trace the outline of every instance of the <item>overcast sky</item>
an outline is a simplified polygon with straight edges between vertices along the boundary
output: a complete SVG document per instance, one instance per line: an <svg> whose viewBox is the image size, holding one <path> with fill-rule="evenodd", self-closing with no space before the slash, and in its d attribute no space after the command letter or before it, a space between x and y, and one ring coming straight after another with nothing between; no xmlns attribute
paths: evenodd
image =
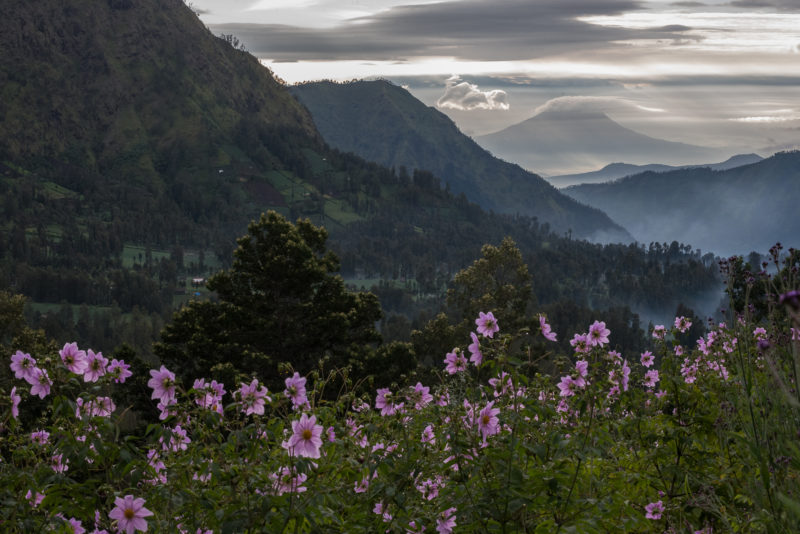
<svg viewBox="0 0 800 534"><path fill-rule="evenodd" d="M622 0L193 0L192 4L214 33L233 33L274 72L289 83L327 78L341 80L381 76L408 87L416 97L450 115L465 132L476 135L493 131L531 116L537 111L555 105L601 109L624 124L651 135L700 144L766 151L792 145L800 135L800 0L706 0L702 1Z"/></svg>

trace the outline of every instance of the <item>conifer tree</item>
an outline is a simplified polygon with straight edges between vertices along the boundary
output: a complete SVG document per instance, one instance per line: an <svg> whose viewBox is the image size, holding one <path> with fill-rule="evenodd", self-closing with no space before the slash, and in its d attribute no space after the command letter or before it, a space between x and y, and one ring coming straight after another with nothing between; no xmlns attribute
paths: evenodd
<svg viewBox="0 0 800 534"><path fill-rule="evenodd" d="M276 368L277 362L288 362L301 373L308 373L324 356L330 360L328 367L352 364L357 372L374 352L373 344L381 340L375 326L382 314L377 298L372 293L355 293L347 290L341 277L335 273L340 267L335 253L326 250L327 231L305 219L293 224L272 210L249 225L248 234L239 239L232 267L209 278L208 288L218 293L219 301L193 302L175 314L173 322L165 328L154 350L164 363L190 379L209 375L215 367L246 374L257 373L269 381L271 376L277 381Z"/></svg>

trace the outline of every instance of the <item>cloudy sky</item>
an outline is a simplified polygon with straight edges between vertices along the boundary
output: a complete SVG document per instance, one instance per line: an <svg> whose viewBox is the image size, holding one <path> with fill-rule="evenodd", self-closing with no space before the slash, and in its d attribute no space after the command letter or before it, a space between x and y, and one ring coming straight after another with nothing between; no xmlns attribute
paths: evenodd
<svg viewBox="0 0 800 534"><path fill-rule="evenodd" d="M252 52L289 84L309 80L384 77L407 87L416 97L448 114L467 133L477 135L495 131L554 106L602 110L626 126L654 136L709 146L766 152L797 144L800 134L800 0L708 0L698 1L658 0L195 0L191 3L214 33L234 33Z"/></svg>

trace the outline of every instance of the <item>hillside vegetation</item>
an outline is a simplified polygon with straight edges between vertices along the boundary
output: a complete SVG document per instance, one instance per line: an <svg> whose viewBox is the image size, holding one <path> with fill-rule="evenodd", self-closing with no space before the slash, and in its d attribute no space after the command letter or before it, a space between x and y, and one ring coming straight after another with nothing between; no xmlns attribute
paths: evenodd
<svg viewBox="0 0 800 534"><path fill-rule="evenodd" d="M35 3L11 2L0 25L0 76L4 93L0 105L0 211L0 286L30 296L38 304L32 319L52 333L81 339L107 350L126 340L145 352L175 307L189 300L213 298L203 287L191 287L188 281L230 264L237 237L245 233L247 224L271 208L293 221L301 217L328 228L331 248L341 257L341 274L376 290L387 313L403 316L395 336L405 339L439 310L448 283L455 273L476 259L485 243L497 245L508 235L515 241L534 276L532 303L545 304L568 300L580 307L628 306L668 313L714 287L714 266L686 249L665 252L620 244L606 247L582 241L547 220L547 209L541 215L491 214L445 186L441 177L429 171L391 169L326 146L306 109L254 58L209 33L182 1L92 1L73 5L47 0ZM596 211L588 211L602 229L608 218ZM489 179L479 186L485 191L500 188ZM460 166L461 152L449 159Z"/></svg>
<svg viewBox="0 0 800 534"><path fill-rule="evenodd" d="M291 86L290 90L310 111L321 134L330 145L398 170L405 168L409 174L416 169L432 172L455 194L463 193L469 200L495 212L533 216L548 224L559 233L570 231L576 237L605 242L631 242L630 235L605 214L570 200L540 177L517 166L494 157L458 129L448 117L434 108L426 106L406 90L387 81L379 80L346 83L318 82Z"/></svg>
<svg viewBox="0 0 800 534"><path fill-rule="evenodd" d="M797 207L800 202L800 152L783 152L759 162L726 170L715 170L708 168L686 169L660 173L650 172L633 175L607 184L586 184L563 189L570 196L611 213L641 242L660 241L672 239L703 249L726 255L764 250L777 240L794 245L800 232L800 219L797 215Z"/></svg>

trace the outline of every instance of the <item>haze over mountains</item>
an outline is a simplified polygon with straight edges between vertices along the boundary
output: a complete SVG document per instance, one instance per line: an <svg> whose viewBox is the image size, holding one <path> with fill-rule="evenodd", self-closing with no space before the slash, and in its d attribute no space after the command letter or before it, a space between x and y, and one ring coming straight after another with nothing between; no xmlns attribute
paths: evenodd
<svg viewBox="0 0 800 534"><path fill-rule="evenodd" d="M575 170L587 172L600 168L612 162L623 162L631 164L646 164L659 163L671 165L701 164L710 161L721 161L732 155L723 150L657 139L634 131L619 124L602 112L578 109L555 109L542 111L533 117L494 133L477 137L476 141L499 158L516 163L529 170L547 175L575 174Z"/></svg>
<svg viewBox="0 0 800 534"><path fill-rule="evenodd" d="M402 283L385 291L387 307L415 317L417 302L437 302L454 274L477 259L483 244L499 244L507 235L514 239L535 276L534 299L542 306L568 301L571 307L620 308L621 317L631 315L624 305L672 314L677 306L717 288L714 269L692 253L673 254L626 245L603 246L576 239L579 229L621 231L604 213L573 201L539 178L531 180L534 196L519 203L537 203L561 218L558 226L541 217L493 213L446 189L441 178L428 171L396 171L326 146L308 111L252 56L213 36L181 0L90 0L78 3L14 0L0 20L0 196L0 287L44 303L140 310L166 318L171 315L179 277L193 275L189 252L202 266L203 256L224 267L249 221L271 208L293 220L305 217L329 230L331 247L339 255L344 275ZM453 164L496 161L461 136L450 154L439 151L439 157ZM499 179L521 181L505 195L518 194L533 175L507 164L509 175L487 173L479 191L501 190ZM437 114L422 106L420 125ZM444 140L456 128L440 119ZM438 145L419 142L423 154ZM375 126L372 136L393 135Z"/></svg>
<svg viewBox="0 0 800 534"><path fill-rule="evenodd" d="M723 255L745 254L751 251L763 253L778 240L795 247L800 231L798 208L800 204L800 152L783 152L756 163L719 171L708 168L693 168L660 173L651 171L603 184L587 184L569 187L563 190L572 197L610 213L641 242L670 242L674 240Z"/></svg>
<svg viewBox="0 0 800 534"><path fill-rule="evenodd" d="M536 216L561 232L572 231L573 235L603 242L630 241L630 236L604 214L576 203L559 192L538 175L528 172L517 166L494 157L461 132L448 117L434 108L426 106L404 89L389 82L379 80L347 83L318 82L296 85L289 88L311 112L315 123L325 140L333 146L390 167L427 170L447 183L453 193L464 193L468 199L496 212Z"/></svg>
<svg viewBox="0 0 800 534"><path fill-rule="evenodd" d="M764 158L756 154L741 154L732 157L723 162L702 165L675 166L660 164L636 165L625 163L612 163L596 171L577 174L553 176L547 177L548 182L559 188L583 184L609 182L621 178L650 171L655 172L664 172L688 168L707 167L713 170L724 170L759 162Z"/></svg>

